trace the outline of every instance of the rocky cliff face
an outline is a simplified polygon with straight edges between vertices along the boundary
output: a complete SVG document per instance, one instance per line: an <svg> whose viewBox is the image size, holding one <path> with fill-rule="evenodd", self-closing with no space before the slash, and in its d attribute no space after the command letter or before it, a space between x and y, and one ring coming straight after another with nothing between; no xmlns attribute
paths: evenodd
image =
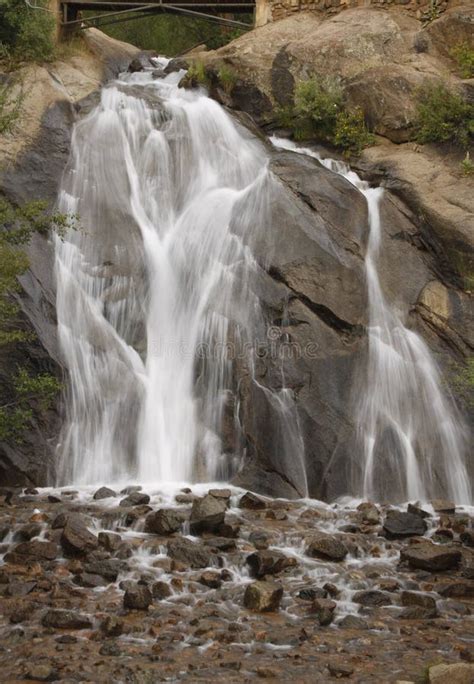
<svg viewBox="0 0 474 684"><path fill-rule="evenodd" d="M377 144L352 162L362 176L386 188L383 205L384 246L379 270L385 295L409 321L409 326L424 337L442 368L467 422L472 421L472 406L466 398L466 364L472 363L472 289L474 226L473 182L460 171L460 153L430 145L421 146L409 141L413 138L417 90L425 79L438 79L471 97L472 81L458 79L450 50L461 41L471 42L474 12L471 6L452 9L426 27L402 11L349 10L329 19L314 13L299 14L250 33L215 52L200 54L214 83L214 95L233 109L243 110L262 126L274 128L278 109L292 101L296 81L318 74L341 76L346 99L352 105L363 105L372 130L378 135ZM356 369L363 367L366 350L365 278L362 269L366 219L358 193L315 163L286 154L277 154L271 167L282 183L282 190L274 202L272 231L276 246L268 272L283 290L282 301L288 301L289 322L284 331L298 344L315 339L318 349L315 358L299 359L287 373L297 398L305 439L310 493L322 499L346 492L354 463L354 438L353 407L360 385ZM249 462L237 479L238 483L268 492L269 473L274 494L276 485L273 470L279 458L272 456L265 422L256 415L249 436ZM267 416L263 398L250 395L242 400L249 412ZM300 485L292 479L291 467L286 466L278 477L286 482L279 492L286 493L288 482L300 494ZM219 84L219 71L223 65L234 71L234 82L225 88ZM274 372L264 366L261 376L274 383ZM321 236L329 236L329 243L322 241Z"/></svg>
<svg viewBox="0 0 474 684"><path fill-rule="evenodd" d="M32 200L46 200L51 207L55 203L59 181L68 156L71 131L74 120L89 107L102 83L124 69L139 51L134 47L111 39L98 31L91 30L86 33L83 47L65 59L46 66L33 65L24 67L17 75L24 94L19 121L11 133L1 136L0 157L0 193L14 203L20 204ZM21 278L22 291L19 300L22 311L20 325L24 330L33 334L32 341L17 349L8 346L0 351L0 381L2 388L8 384L8 375L18 365L26 365L38 372L50 372L61 378L62 369L56 334L55 293L52 249L47 239L36 234L27 249L31 267ZM0 444L0 480L3 485L47 484L54 480L55 464L55 451L59 429L59 415L56 407L26 431L23 442L15 444Z"/></svg>

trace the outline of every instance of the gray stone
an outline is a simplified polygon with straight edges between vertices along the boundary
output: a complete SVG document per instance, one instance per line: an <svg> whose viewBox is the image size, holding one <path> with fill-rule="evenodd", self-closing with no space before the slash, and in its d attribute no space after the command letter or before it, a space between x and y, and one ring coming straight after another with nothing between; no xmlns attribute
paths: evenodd
<svg viewBox="0 0 474 684"><path fill-rule="evenodd" d="M50 609L45 614L42 619L42 626L60 629L87 629L92 628L92 621L88 616L72 610Z"/></svg>
<svg viewBox="0 0 474 684"><path fill-rule="evenodd" d="M116 497L117 493L113 490L105 486L100 488L94 493L93 498L95 500L100 500L108 498Z"/></svg>
<svg viewBox="0 0 474 684"><path fill-rule="evenodd" d="M262 578L266 575L273 575L278 574L286 570L297 566L297 562L295 558L287 556L281 552L275 551L264 550L251 554L246 558L246 562L249 567L251 576L258 579Z"/></svg>
<svg viewBox="0 0 474 684"><path fill-rule="evenodd" d="M243 602L245 607L253 611L260 612L272 612L278 610L283 594L283 590L282 586L274 582L262 581L257 581L246 586Z"/></svg>
<svg viewBox="0 0 474 684"><path fill-rule="evenodd" d="M168 543L167 550L168 556L175 560L180 562L189 567L197 569L217 565L217 557L201 545L186 538L171 539Z"/></svg>
<svg viewBox="0 0 474 684"><path fill-rule="evenodd" d="M125 590L123 601L124 608L131 610L147 610L153 601L152 595L147 586L136 583Z"/></svg>
<svg viewBox="0 0 474 684"><path fill-rule="evenodd" d="M125 498L120 501L119 505L122 507L126 507L147 505L150 501L150 497L146 494L139 491L133 491Z"/></svg>
<svg viewBox="0 0 474 684"><path fill-rule="evenodd" d="M227 506L227 500L217 498L207 495L200 499L197 499L193 502L190 519L190 528L192 534L201 534L204 532L218 532L220 525L224 523Z"/></svg>
<svg viewBox="0 0 474 684"><path fill-rule="evenodd" d="M400 556L401 561L407 562L413 568L425 570L432 572L441 571L452 569L457 567L461 560L461 551L455 547L451 547L446 545L439 546L427 541L419 544L414 544L401 550Z"/></svg>
<svg viewBox="0 0 474 684"><path fill-rule="evenodd" d="M420 536L424 535L427 529L427 525L423 518L419 515L410 513L393 510L388 512L383 524L383 528L388 538L401 538L411 536Z"/></svg>
<svg viewBox="0 0 474 684"><path fill-rule="evenodd" d="M317 536L313 537L306 550L307 555L324 560L339 562L344 560L348 552L347 548L343 542L331 535L323 533L318 533Z"/></svg>
<svg viewBox="0 0 474 684"><path fill-rule="evenodd" d="M98 547L98 540L96 536L89 531L83 518L78 514L71 514L68 517L61 536L60 541L62 547L65 554L71 556L80 556L86 554Z"/></svg>
<svg viewBox="0 0 474 684"><path fill-rule="evenodd" d="M187 517L184 512L174 509L161 509L148 514L145 520L145 532L162 536L166 536L174 533L180 531Z"/></svg>

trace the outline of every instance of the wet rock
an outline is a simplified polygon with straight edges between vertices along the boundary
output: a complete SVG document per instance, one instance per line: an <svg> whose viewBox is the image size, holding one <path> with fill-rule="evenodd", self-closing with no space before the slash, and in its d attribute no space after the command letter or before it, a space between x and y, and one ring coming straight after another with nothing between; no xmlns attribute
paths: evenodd
<svg viewBox="0 0 474 684"><path fill-rule="evenodd" d="M449 529L443 528L438 528L434 533L431 540L441 543L448 543L452 541L454 537L453 531Z"/></svg>
<svg viewBox="0 0 474 684"><path fill-rule="evenodd" d="M306 554L311 557L338 562L343 561L348 552L347 548L343 542L331 535L323 533L318 533L318 535L312 538L306 550Z"/></svg>
<svg viewBox="0 0 474 684"><path fill-rule="evenodd" d="M377 583L377 588L383 591L394 592L398 591L400 587L400 583L394 579L384 579Z"/></svg>
<svg viewBox="0 0 474 684"><path fill-rule="evenodd" d="M82 517L76 513L68 516L67 520L62 533L60 540L61 545L65 554L71 556L80 556L84 555L98 547L98 540L96 536L89 531Z"/></svg>
<svg viewBox="0 0 474 684"><path fill-rule="evenodd" d="M225 522L220 525L217 532L220 536L232 539L238 538L240 533L240 524L236 522Z"/></svg>
<svg viewBox="0 0 474 684"><path fill-rule="evenodd" d="M36 588L37 582L33 581L29 582L15 581L9 583L7 590L7 595L14 597L23 597L27 595Z"/></svg>
<svg viewBox="0 0 474 684"><path fill-rule="evenodd" d="M5 561L12 564L21 565L31 563L49 561L55 560L58 554L58 549L56 543L37 540L20 543L5 555Z"/></svg>
<svg viewBox="0 0 474 684"><path fill-rule="evenodd" d="M291 557L285 556L282 552L264 550L252 554L247 557L246 562L249 567L251 576L259 579L268 574L275 575L289 568L296 567L297 563L296 559Z"/></svg>
<svg viewBox="0 0 474 684"><path fill-rule="evenodd" d="M185 566L197 569L204 568L217 564L216 556L208 550L197 543L185 538L178 538L169 541L167 548L167 552L169 557L184 564Z"/></svg>
<svg viewBox="0 0 474 684"><path fill-rule="evenodd" d="M406 591L402 591L400 599L403 606L420 606L428 609L432 609L436 610L436 602L434 598L428 594L418 592Z"/></svg>
<svg viewBox="0 0 474 684"><path fill-rule="evenodd" d="M133 493L142 491L143 487L140 485L129 485L120 491L120 494L125 495L129 495Z"/></svg>
<svg viewBox="0 0 474 684"><path fill-rule="evenodd" d="M184 494L179 494L175 496L175 501L180 504L191 504L198 498L195 494L189 493L188 494L182 493Z"/></svg>
<svg viewBox="0 0 474 684"><path fill-rule="evenodd" d="M256 495L250 492L246 492L240 499L238 503L238 507L243 509L252 510L263 510L267 508L267 505L265 501Z"/></svg>
<svg viewBox="0 0 474 684"><path fill-rule="evenodd" d="M160 600L166 599L172 595L172 591L168 583L161 581L157 581L152 584L151 589L152 594L153 598Z"/></svg>
<svg viewBox="0 0 474 684"><path fill-rule="evenodd" d="M42 624L44 627L60 629L87 629L92 627L92 620L86 615L73 610L51 609L50 608L42 618Z"/></svg>
<svg viewBox="0 0 474 684"><path fill-rule="evenodd" d="M221 587L222 581L221 574L217 572L213 571L208 571L201 574L199 578L199 582L204 585L212 589L217 589Z"/></svg>
<svg viewBox="0 0 474 684"><path fill-rule="evenodd" d="M462 576L468 579L474 579L474 552L469 555L465 553L463 555L462 564L461 568Z"/></svg>
<svg viewBox="0 0 474 684"><path fill-rule="evenodd" d="M107 551L113 553L119 548L121 543L122 543L122 539L120 535L112 532L99 532L98 537L98 541L101 546Z"/></svg>
<svg viewBox="0 0 474 684"><path fill-rule="evenodd" d="M153 599L150 591L147 586L137 583L126 589L123 600L124 608L131 610L148 610L148 608L152 603Z"/></svg>
<svg viewBox="0 0 474 684"><path fill-rule="evenodd" d="M105 486L100 488L94 493L93 498L95 500L100 500L108 498L112 498L117 496L117 493L113 490Z"/></svg>
<svg viewBox="0 0 474 684"><path fill-rule="evenodd" d="M271 540L271 536L267 532L263 530L256 530L251 532L249 536L249 542L258 550L263 550L268 549Z"/></svg>
<svg viewBox="0 0 474 684"><path fill-rule="evenodd" d="M420 507L418 505L409 503L407 508L407 512L413 515L417 515L422 518L427 518L431 517L431 513L428 512L424 510Z"/></svg>
<svg viewBox="0 0 474 684"><path fill-rule="evenodd" d="M51 523L51 528L54 529L60 529L64 528L66 524L70 514L69 513L65 511L60 511L54 518Z"/></svg>
<svg viewBox="0 0 474 684"><path fill-rule="evenodd" d="M137 505L135 506L129 507L126 513L124 520L124 525L128 527L132 526L141 518L151 512L151 507L146 504Z"/></svg>
<svg viewBox="0 0 474 684"><path fill-rule="evenodd" d="M145 532L162 536L166 536L172 534L181 530L182 526L186 519L186 514L175 509L161 509L148 514L145 520Z"/></svg>
<svg viewBox="0 0 474 684"><path fill-rule="evenodd" d="M432 572L447 570L455 568L458 566L461 560L461 551L455 547L444 545L440 546L427 541L422 543L409 546L401 550L400 555L401 561L406 562L413 568L426 570Z"/></svg>
<svg viewBox="0 0 474 684"><path fill-rule="evenodd" d="M216 537L211 539L207 539L205 542L206 545L216 552L222 551L223 552L234 551L236 548L236 544L235 539L230 539L223 537Z"/></svg>
<svg viewBox="0 0 474 684"><path fill-rule="evenodd" d="M412 605L407 607L401 612L399 616L401 619L416 620L424 620L436 618L438 615L436 608L428 608L418 605Z"/></svg>
<svg viewBox="0 0 474 684"><path fill-rule="evenodd" d="M302 600L309 601L313 601L320 598L326 598L328 594L325 589L316 587L317 588L306 588L299 591L297 596Z"/></svg>
<svg viewBox="0 0 474 684"><path fill-rule="evenodd" d="M115 616L108 616L100 623L100 628L101 632L110 637L117 637L121 635L124 631L124 621L119 618Z"/></svg>
<svg viewBox="0 0 474 684"><path fill-rule="evenodd" d="M258 612L272 612L278 610L283 594L283 587L277 583L266 581L257 581L246 586L243 600L244 606L250 610Z"/></svg>
<svg viewBox="0 0 474 684"><path fill-rule="evenodd" d="M53 666L48 663L40 663L29 666L26 675L26 679L30 680L41 681L53 681L57 679L57 673L53 667Z"/></svg>
<svg viewBox="0 0 474 684"><path fill-rule="evenodd" d="M99 650L99 654L105 656L112 656L116 657L121 655L121 651L119 647L115 641L109 641L104 643Z"/></svg>
<svg viewBox="0 0 474 684"><path fill-rule="evenodd" d="M444 597L474 597L474 582L459 580L448 582L436 586L436 590L438 594Z"/></svg>
<svg viewBox="0 0 474 684"><path fill-rule="evenodd" d="M342 663L329 663L327 667L331 676L338 678L344 678L351 677L355 670L350 665Z"/></svg>
<svg viewBox="0 0 474 684"><path fill-rule="evenodd" d="M204 532L218 532L220 525L224 523L225 515L227 508L227 500L216 498L207 494L206 496L193 502L190 519L190 528L192 534L201 534Z"/></svg>
<svg viewBox="0 0 474 684"><path fill-rule="evenodd" d="M428 668L428 680L429 684L471 684L474 680L474 665L465 663L458 663L454 664L439 664Z"/></svg>
<svg viewBox="0 0 474 684"><path fill-rule="evenodd" d="M367 607L375 607L387 605L392 605L392 599L389 593L377 590L363 590L355 593L352 599L354 602Z"/></svg>
<svg viewBox="0 0 474 684"><path fill-rule="evenodd" d="M128 72L133 73L140 72L155 66L151 59L151 53L144 52L137 55L130 63L128 67Z"/></svg>
<svg viewBox="0 0 474 684"><path fill-rule="evenodd" d="M338 624L338 626L344 629L367 630L369 626L366 620L358 616L352 615L346 615Z"/></svg>
<svg viewBox="0 0 474 684"><path fill-rule="evenodd" d="M431 505L432 505L435 512L440 513L450 514L454 514L456 507L454 503L446 500L440 499L436 499L431 501Z"/></svg>
<svg viewBox="0 0 474 684"><path fill-rule="evenodd" d="M340 591L336 585L332 583L326 583L323 585L323 589L327 591L327 592L331 597L336 598L340 595Z"/></svg>
<svg viewBox="0 0 474 684"><path fill-rule="evenodd" d="M49 494L47 498L48 502L53 504L62 503L62 501L61 497L58 496L53 494Z"/></svg>
<svg viewBox="0 0 474 684"><path fill-rule="evenodd" d="M55 638L55 642L62 644L72 644L77 643L78 639L76 636L68 634L64 634Z"/></svg>
<svg viewBox="0 0 474 684"><path fill-rule="evenodd" d="M420 515L393 510L388 512L383 524L383 528L388 538L401 538L411 536L423 536L427 529L427 525L424 519Z"/></svg>
<svg viewBox="0 0 474 684"><path fill-rule="evenodd" d="M13 536L13 541L18 542L25 542L29 541L40 534L42 529L41 525L38 523L29 523L24 525L23 525L17 530L15 532Z"/></svg>
<svg viewBox="0 0 474 684"><path fill-rule="evenodd" d="M189 67L189 63L186 59L182 58L176 58L172 59L164 69L164 73L167 75L171 73L176 72L182 70L187 70Z"/></svg>
<svg viewBox="0 0 474 684"><path fill-rule="evenodd" d="M474 547L474 530L470 529L461 533L460 538L462 543L466 546L470 547Z"/></svg>
<svg viewBox="0 0 474 684"><path fill-rule="evenodd" d="M369 502L362 502L357 508L360 514L362 520L365 524L374 525L378 524L380 521L380 514L378 509L373 503Z"/></svg>
<svg viewBox="0 0 474 684"><path fill-rule="evenodd" d="M215 497L213 498L223 499L227 501L231 498L231 490L229 489L210 489L208 493L208 495Z"/></svg>
<svg viewBox="0 0 474 684"><path fill-rule="evenodd" d="M134 491L120 501L119 506L122 507L128 507L145 505L149 504L150 500L150 496L146 494L139 491Z"/></svg>
<svg viewBox="0 0 474 684"><path fill-rule="evenodd" d="M311 612L315 614L318 621L321 626L328 626L332 622L334 618L334 614L336 607L336 602L330 599L320 598L322 599L315 599L311 607Z"/></svg>
<svg viewBox="0 0 474 684"><path fill-rule="evenodd" d="M84 572L90 573L101 576L110 582L115 582L120 572L126 569L126 564L122 561L118 559L106 559L102 560L92 561L84 564Z"/></svg>
<svg viewBox="0 0 474 684"><path fill-rule="evenodd" d="M85 588L95 588L108 585L108 581L99 575L92 574L85 572L74 577L74 583Z"/></svg>

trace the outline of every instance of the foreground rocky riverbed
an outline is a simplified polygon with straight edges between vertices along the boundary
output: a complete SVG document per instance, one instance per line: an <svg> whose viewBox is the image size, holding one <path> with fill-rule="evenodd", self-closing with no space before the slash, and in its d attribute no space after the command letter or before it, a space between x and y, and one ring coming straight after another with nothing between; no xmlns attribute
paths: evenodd
<svg viewBox="0 0 474 684"><path fill-rule="evenodd" d="M275 681L324 682L334 678L349 678L355 682L474 682L474 535L472 511L439 501L422 508L396 509L355 502L331 506L313 501L269 500L235 489L210 489L201 485L174 491L129 487L120 493L107 489L5 491L0 506L1 565L0 570L0 680L10 682L25 680L73 682L246 681L257 677Z"/></svg>

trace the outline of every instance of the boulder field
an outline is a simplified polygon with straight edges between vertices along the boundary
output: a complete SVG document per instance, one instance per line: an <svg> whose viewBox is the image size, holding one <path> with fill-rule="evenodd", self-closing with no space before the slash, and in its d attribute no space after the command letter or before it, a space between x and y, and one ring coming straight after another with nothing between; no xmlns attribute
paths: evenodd
<svg viewBox="0 0 474 684"><path fill-rule="evenodd" d="M394 508L367 503L343 505L273 499L233 488L219 489L200 485L180 491L135 487L108 489L108 497L94 496L96 488L49 490L9 490L0 497L0 663L2 681L113 682L205 681L246 682L258 678L307 684L343 678L359 684L433 681L439 684L467 684L473 681L472 618L474 595L473 519L470 511L445 501L442 512L437 501L424 507Z"/></svg>

